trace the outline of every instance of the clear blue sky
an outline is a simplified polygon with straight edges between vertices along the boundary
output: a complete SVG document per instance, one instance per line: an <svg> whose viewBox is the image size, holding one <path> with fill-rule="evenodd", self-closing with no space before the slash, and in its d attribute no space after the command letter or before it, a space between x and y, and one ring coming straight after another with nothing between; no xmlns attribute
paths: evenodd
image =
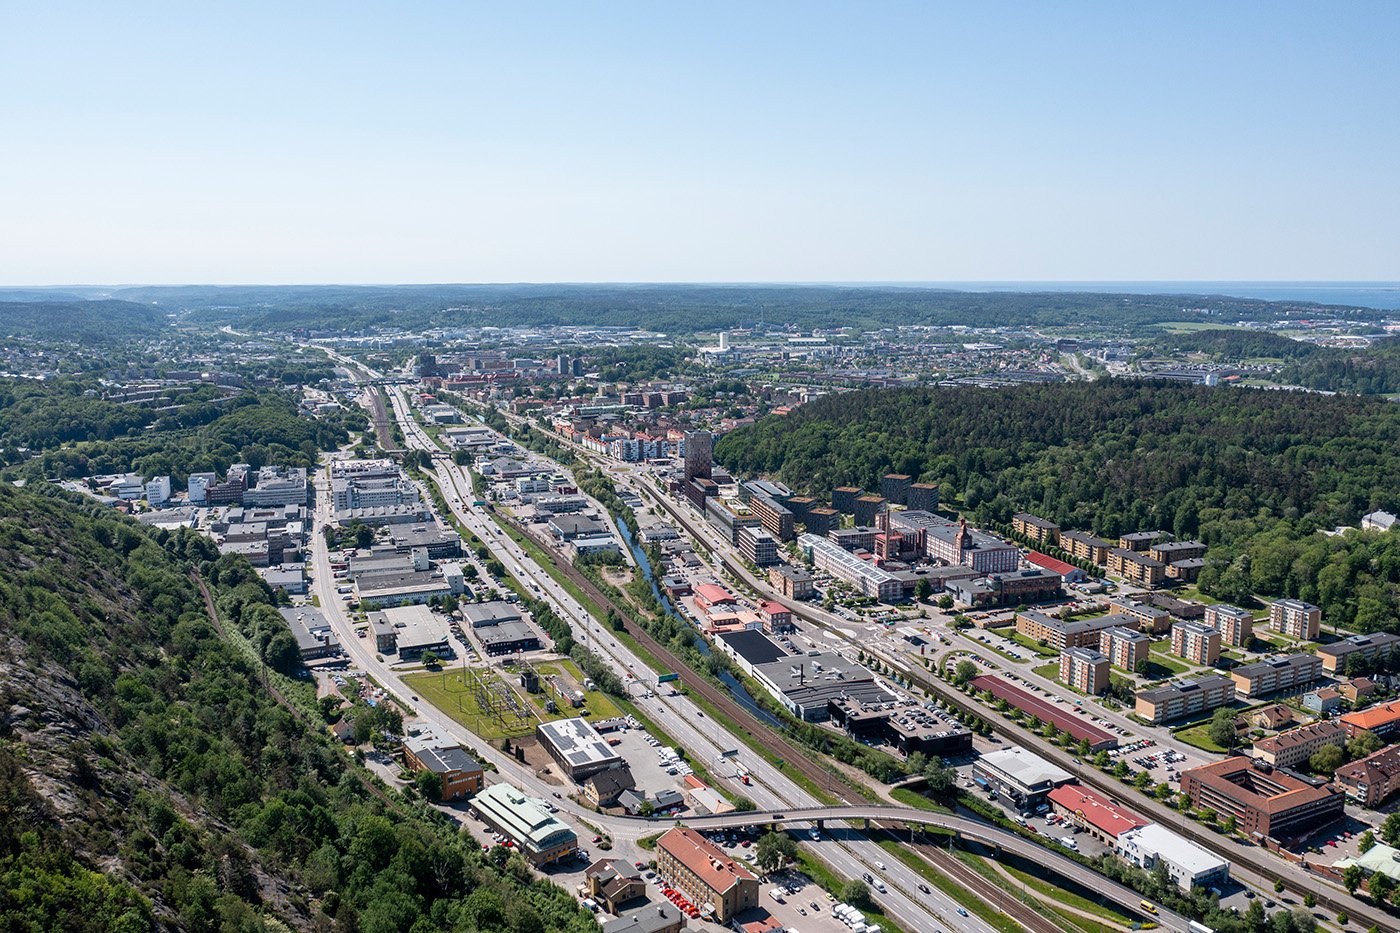
<svg viewBox="0 0 1400 933"><path fill-rule="evenodd" d="M1400 3L620 3L32 3L4 4L0 24L0 283L249 282L1400 279Z"/></svg>

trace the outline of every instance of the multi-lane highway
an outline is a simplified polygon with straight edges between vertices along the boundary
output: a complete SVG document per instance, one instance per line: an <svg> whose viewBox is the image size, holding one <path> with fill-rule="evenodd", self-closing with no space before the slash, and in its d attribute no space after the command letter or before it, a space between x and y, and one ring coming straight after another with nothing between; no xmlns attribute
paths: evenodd
<svg viewBox="0 0 1400 933"><path fill-rule="evenodd" d="M528 586L574 628L577 638L624 670L645 677L647 666L616 639L475 505L469 474L446 459L434 458L431 475L459 523L483 541L508 572ZM880 869L884 852L877 844L862 838L823 840L817 853L841 876L851 878L876 874L888 888L876 897L886 914L911 931L938 928L991 933L991 927L979 918L959 916L957 903L939 891L922 892L920 875L899 861ZM316 590L324 609L353 660L438 732L473 746L500 769L501 776L537 794L547 795L552 788L508 756L499 753L430 705L414 701L412 691L388 664L379 660L366 639L359 639L335 589L324 537L317 534L314 551ZM682 695L666 696L655 693L632 701L693 755L707 762L718 762L724 752L744 745ZM745 759L752 784L740 791L763 809L818 806L819 802L765 759L756 756ZM440 448L416 423L400 390L391 387L388 396L409 448L440 453ZM637 821L589 813L586 819L622 841L650 833ZM318 524L329 520L329 496L321 489ZM339 362L374 377L378 375L333 353ZM571 803L562 809L577 818L583 813Z"/></svg>

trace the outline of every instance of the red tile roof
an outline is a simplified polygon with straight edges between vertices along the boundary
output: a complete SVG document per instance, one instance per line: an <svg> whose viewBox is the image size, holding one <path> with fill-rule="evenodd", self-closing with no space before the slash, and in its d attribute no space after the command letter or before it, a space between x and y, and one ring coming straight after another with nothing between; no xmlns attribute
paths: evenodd
<svg viewBox="0 0 1400 933"><path fill-rule="evenodd" d="M1347 714L1338 718L1341 722L1361 730L1369 730L1390 724L1400 718L1400 703L1393 702L1384 704L1364 710Z"/></svg>
<svg viewBox="0 0 1400 933"><path fill-rule="evenodd" d="M1051 802L1081 817L1084 821L1115 839L1123 833L1135 828L1146 825L1148 821L1079 786L1066 784L1052 790L1047 797Z"/></svg>
<svg viewBox="0 0 1400 933"><path fill-rule="evenodd" d="M680 825L666 832L657 842L657 847L667 852L701 879L706 886L718 893L723 893L741 880L756 880L754 875L695 830Z"/></svg>

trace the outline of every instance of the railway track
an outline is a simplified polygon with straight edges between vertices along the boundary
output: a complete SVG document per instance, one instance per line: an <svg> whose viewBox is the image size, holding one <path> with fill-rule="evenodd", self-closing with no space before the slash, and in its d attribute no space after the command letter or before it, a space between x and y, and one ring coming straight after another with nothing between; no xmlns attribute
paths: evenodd
<svg viewBox="0 0 1400 933"><path fill-rule="evenodd" d="M1061 925L1044 916L1028 905L1023 903L1002 887L968 866L945 850L928 843L918 843L912 846L918 854L948 877L975 894L979 899L1003 913L1031 933L1064 933Z"/></svg>
<svg viewBox="0 0 1400 933"><path fill-rule="evenodd" d="M566 563L559 562L554 565L597 605L605 610L612 609L623 622L624 630L648 652L670 670L687 674L686 686L749 732L764 735L764 745L784 761L784 767L796 771L844 803L853 804L868 803L866 799L843 786L832 786L832 772L813 761L814 752L794 745L784 734L754 715L726 692L715 686L640 626L630 621L629 612L590 580ZM511 521L513 527L535 540L528 530Z"/></svg>

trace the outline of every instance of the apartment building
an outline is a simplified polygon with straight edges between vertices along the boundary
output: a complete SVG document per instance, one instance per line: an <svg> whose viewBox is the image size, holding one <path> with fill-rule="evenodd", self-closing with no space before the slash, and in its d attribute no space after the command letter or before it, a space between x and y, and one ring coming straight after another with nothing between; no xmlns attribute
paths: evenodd
<svg viewBox="0 0 1400 933"><path fill-rule="evenodd" d="M1060 528L1058 524L1026 512L1017 512L1012 519L1012 527L1015 532L1041 545L1058 546L1060 539Z"/></svg>
<svg viewBox="0 0 1400 933"><path fill-rule="evenodd" d="M1060 547L1076 558L1090 561L1097 565L1103 566L1107 563L1109 550L1114 546L1110 542L1085 532L1071 531L1060 533Z"/></svg>
<svg viewBox="0 0 1400 933"><path fill-rule="evenodd" d="M1121 535L1116 547L1137 552L1146 552L1156 543L1169 540L1170 536L1165 531L1145 531Z"/></svg>
<svg viewBox="0 0 1400 933"><path fill-rule="evenodd" d="M1400 635L1382 632L1369 634L1353 635L1334 643L1321 646L1315 652L1320 659L1324 670L1330 673L1345 672L1348 661L1354 658L1360 661L1368 661L1387 656L1400 649Z"/></svg>
<svg viewBox="0 0 1400 933"><path fill-rule="evenodd" d="M1148 660L1150 652L1151 638L1139 630L1118 626L1099 631L1099 651L1109 658L1111 665L1127 671L1134 671L1139 663Z"/></svg>
<svg viewBox="0 0 1400 933"><path fill-rule="evenodd" d="M1221 635L1216 629L1201 622L1177 622L1171 628L1171 651L1175 655L1199 665L1214 665L1219 660Z"/></svg>
<svg viewBox="0 0 1400 933"><path fill-rule="evenodd" d="M1208 711L1233 703L1236 697L1236 684L1231 678L1219 675L1209 675L1192 680L1180 682L1140 691L1135 696L1135 713L1157 725Z"/></svg>
<svg viewBox="0 0 1400 933"><path fill-rule="evenodd" d="M1144 553L1120 547L1109 550L1107 564L1108 572L1124 579L1142 586L1153 587L1160 585L1166 577L1166 565L1162 562L1152 558Z"/></svg>
<svg viewBox="0 0 1400 933"><path fill-rule="evenodd" d="M768 581L785 599L804 600L812 597L814 590L811 574L803 568L784 565L768 568Z"/></svg>
<svg viewBox="0 0 1400 933"><path fill-rule="evenodd" d="M908 505L908 494L912 484L912 476L905 474L888 473L881 478L881 493L889 503L904 506Z"/></svg>
<svg viewBox="0 0 1400 933"><path fill-rule="evenodd" d="M1308 761L1315 753L1328 746L1344 747L1348 739L1347 731L1340 723L1330 720L1323 720L1288 730L1253 743L1251 756L1274 767L1294 769Z"/></svg>
<svg viewBox="0 0 1400 933"><path fill-rule="evenodd" d="M717 921L726 925L738 914L758 906L759 881L746 867L729 856L698 832L687 827L676 826L664 833L656 842L657 872L685 894L693 904L712 906Z"/></svg>
<svg viewBox="0 0 1400 933"><path fill-rule="evenodd" d="M1101 632L1122 625L1124 621L1123 617L1114 615L1086 619L1064 620L1033 611L1019 612L1016 617L1016 628L1018 632L1037 642L1043 642L1048 646L1060 651L1073 647L1098 648Z"/></svg>
<svg viewBox="0 0 1400 933"><path fill-rule="evenodd" d="M792 541L795 537L795 517L792 511L768 496L754 495L750 499L750 507L754 515L758 517L763 528L780 541Z"/></svg>
<svg viewBox="0 0 1400 933"><path fill-rule="evenodd" d="M1281 633L1294 638L1305 640L1316 640L1319 634L1322 613L1320 608L1300 600L1290 599L1281 599L1273 602L1270 607L1270 624Z"/></svg>
<svg viewBox="0 0 1400 933"><path fill-rule="evenodd" d="M1217 604L1205 607L1204 622L1219 631L1222 645L1247 647L1253 639L1253 615L1247 611L1229 604Z"/></svg>
<svg viewBox="0 0 1400 933"><path fill-rule="evenodd" d="M875 524L878 516L886 510L887 504L883 496L872 494L867 494L858 497L853 506L853 520L857 526L867 526Z"/></svg>
<svg viewBox="0 0 1400 933"><path fill-rule="evenodd" d="M1168 631L1172 623L1171 615L1168 610L1131 599L1120 598L1110 600L1110 606L1117 612L1133 620L1139 629L1149 634L1162 634Z"/></svg>
<svg viewBox="0 0 1400 933"><path fill-rule="evenodd" d="M1160 542L1152 544L1148 549L1148 555L1154 559L1168 565L1185 560L1203 558L1206 552L1206 546L1201 542L1192 540L1179 542Z"/></svg>
<svg viewBox="0 0 1400 933"><path fill-rule="evenodd" d="M840 523L840 513L833 508L817 506L810 509L805 514L803 522L808 532L816 535L823 536L838 528Z"/></svg>
<svg viewBox="0 0 1400 933"><path fill-rule="evenodd" d="M939 489L936 484L928 483L912 483L908 489L905 504L908 509L932 512L939 505Z"/></svg>
<svg viewBox="0 0 1400 933"><path fill-rule="evenodd" d="M1297 691L1312 684L1322 676L1322 661L1314 655L1304 654L1295 654L1267 659L1235 668L1230 674L1240 695L1255 698L1285 691Z"/></svg>
<svg viewBox="0 0 1400 933"><path fill-rule="evenodd" d="M1110 680L1110 662L1108 658L1096 650L1079 647L1068 647L1061 652L1059 660L1059 678L1062 683L1087 694L1096 695L1104 692L1108 689Z"/></svg>
<svg viewBox="0 0 1400 933"><path fill-rule="evenodd" d="M842 514L854 514L856 499L863 494L859 487L847 486L833 489L831 499L833 509Z"/></svg>
<svg viewBox="0 0 1400 933"><path fill-rule="evenodd" d="M1371 732L1382 738L1388 738L1400 730L1400 701L1382 704L1341 716L1338 720L1353 738L1364 731Z"/></svg>
<svg viewBox="0 0 1400 933"><path fill-rule="evenodd" d="M1349 798L1366 807L1374 807L1383 803L1400 789L1400 745L1391 745L1363 758L1345 765L1337 770L1333 778L1334 782Z"/></svg>

